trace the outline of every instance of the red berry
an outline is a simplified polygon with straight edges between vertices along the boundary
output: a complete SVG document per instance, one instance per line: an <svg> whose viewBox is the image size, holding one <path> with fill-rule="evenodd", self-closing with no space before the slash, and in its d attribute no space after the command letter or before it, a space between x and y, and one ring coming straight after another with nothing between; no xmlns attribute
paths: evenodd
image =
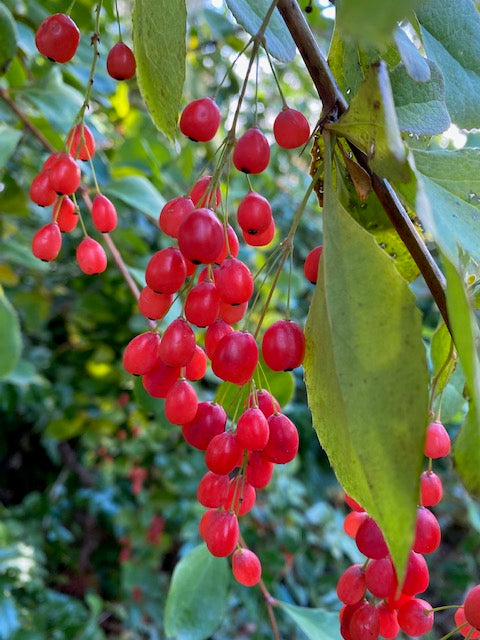
<svg viewBox="0 0 480 640"><path fill-rule="evenodd" d="M361 553L362 553L369 558L376 559L382 558L388 554L388 548L384 539L382 532L373 518L369 517L361 524L355 537L357 546Z"/></svg>
<svg viewBox="0 0 480 640"><path fill-rule="evenodd" d="M50 154L44 162L41 171L44 172L49 172L52 167L58 159L62 156L62 152L57 152Z"/></svg>
<svg viewBox="0 0 480 640"><path fill-rule="evenodd" d="M260 233L256 234L249 234L245 232L242 232L242 236L244 240L248 245L253 246L266 246L270 244L274 237L275 233L275 224L273 218L268 228L264 231Z"/></svg>
<svg viewBox="0 0 480 640"><path fill-rule="evenodd" d="M207 366L207 358L204 350L200 346L196 345L195 351L193 357L187 364L185 368L185 375L187 379L191 381L195 381L199 380L203 378L206 372Z"/></svg>
<svg viewBox="0 0 480 640"><path fill-rule="evenodd" d="M408 596L413 596L426 590L429 583L429 571L424 556L414 551L410 551L405 578L402 587L402 593Z"/></svg>
<svg viewBox="0 0 480 640"><path fill-rule="evenodd" d="M248 308L248 301L238 305L232 305L228 304L221 300L220 302L219 313L220 318L229 324L234 324L238 322L243 319Z"/></svg>
<svg viewBox="0 0 480 640"><path fill-rule="evenodd" d="M198 400L194 388L184 379L179 379L169 390L166 396L165 405L165 415L168 421L174 424L180 425L188 423L195 418L198 407Z"/></svg>
<svg viewBox="0 0 480 640"><path fill-rule="evenodd" d="M196 344L195 335L189 324L182 318L176 318L166 329L161 340L160 347L160 357L168 366L175 367L182 367L188 364L194 355Z"/></svg>
<svg viewBox="0 0 480 640"><path fill-rule="evenodd" d="M180 367L171 367L166 365L159 357L156 364L142 379L142 384L149 395L156 398L166 398L167 393L179 377L180 371Z"/></svg>
<svg viewBox="0 0 480 640"><path fill-rule="evenodd" d="M241 447L250 451L257 450L262 450L267 444L269 436L269 427L268 422L264 415L258 407L253 407L246 410L239 418L237 426L237 439L238 443Z"/></svg>
<svg viewBox="0 0 480 640"><path fill-rule="evenodd" d="M228 475L219 475L209 471L202 477L197 489L197 499L204 507L215 508L222 506L228 495L230 485Z"/></svg>
<svg viewBox="0 0 480 640"><path fill-rule="evenodd" d="M237 215L238 224L245 233L254 235L266 231L272 222L272 212L271 207L267 199L255 192L251 191L244 198L241 202L238 208Z"/></svg>
<svg viewBox="0 0 480 640"><path fill-rule="evenodd" d="M169 294L155 293L150 287L145 286L140 293L140 296L138 302L140 314L152 320L157 320L163 318L171 306L173 299L173 294Z"/></svg>
<svg viewBox="0 0 480 640"><path fill-rule="evenodd" d="M69 133L66 142L67 147L70 155L83 161L86 161L93 158L96 149L94 137L88 126L84 123L78 123Z"/></svg>
<svg viewBox="0 0 480 640"><path fill-rule="evenodd" d="M323 246L320 245L311 250L307 256L305 260L304 267L304 272L306 279L310 281L312 284L316 284L318 277L319 262L321 255L323 251Z"/></svg>
<svg viewBox="0 0 480 640"><path fill-rule="evenodd" d="M190 191L190 198L193 202L195 207L209 207L214 208L218 207L221 201L221 193L218 187L214 190L210 191L212 176L207 175L197 180Z"/></svg>
<svg viewBox="0 0 480 640"><path fill-rule="evenodd" d="M35 234L32 240L32 252L35 257L43 261L50 261L55 259L58 255L60 251L62 242L61 232L57 223L51 222L40 228Z"/></svg>
<svg viewBox="0 0 480 640"><path fill-rule="evenodd" d="M186 258L196 264L202 263L207 264L213 263L222 249L224 240L224 234L223 225L212 210L204 208L195 209L183 219L178 232L178 239L179 249Z"/></svg>
<svg viewBox="0 0 480 640"><path fill-rule="evenodd" d="M215 436L224 432L227 419L227 414L221 405L209 402L200 402L197 411L195 418L189 423L182 425L182 434L186 441L192 446L200 450L206 450L210 442Z"/></svg>
<svg viewBox="0 0 480 640"><path fill-rule="evenodd" d="M229 304L237 305L246 302L251 298L254 288L254 284L252 275L249 269L242 261L235 258L227 258L222 263L216 275L216 287L221 300Z"/></svg>
<svg viewBox="0 0 480 640"><path fill-rule="evenodd" d="M126 371L134 375L144 375L154 368L157 362L159 357L160 336L156 333L152 332L147 332L136 336L129 342L125 349L123 356L123 365Z"/></svg>
<svg viewBox="0 0 480 640"><path fill-rule="evenodd" d="M76 252L76 257L79 267L85 274L92 275L98 274L104 271L107 265L107 258L103 247L91 237L85 237L78 246Z"/></svg>
<svg viewBox="0 0 480 640"><path fill-rule="evenodd" d="M383 558L370 561L366 568L365 575L366 585L368 589L374 596L382 599L394 595L398 586L395 569L389 556Z"/></svg>
<svg viewBox="0 0 480 640"><path fill-rule="evenodd" d="M381 602L377 608L379 614L380 630L379 629L380 636L389 640L396 638L400 630L397 618L397 612L390 609L387 603Z"/></svg>
<svg viewBox="0 0 480 640"><path fill-rule="evenodd" d="M117 42L111 49L108 54L106 64L109 75L116 80L126 80L131 78L134 76L136 68L136 61L133 51L126 45L122 42Z"/></svg>
<svg viewBox="0 0 480 640"><path fill-rule="evenodd" d="M362 599L365 593L366 588L365 575L365 571L360 564L354 564L345 570L338 580L337 587L336 589L339 600L345 604L354 604Z"/></svg>
<svg viewBox="0 0 480 640"><path fill-rule="evenodd" d="M238 140L235 146L233 154L233 164L238 170L248 174L257 174L262 172L268 165L270 158L270 149L268 141L263 133L258 128L254 127L247 130Z"/></svg>
<svg viewBox="0 0 480 640"><path fill-rule="evenodd" d="M308 141L310 134L310 129L308 121L302 113L297 110L290 108L284 108L277 116L274 122L273 131L277 144L286 149L290 149L299 147L303 145Z"/></svg>
<svg viewBox="0 0 480 640"><path fill-rule="evenodd" d="M80 185L81 173L77 163L70 155L61 153L49 171L49 175L50 187L57 193L61 195L71 195L77 190Z"/></svg>
<svg viewBox="0 0 480 640"><path fill-rule="evenodd" d="M238 238L233 228L228 223L226 235L224 232L223 245L222 249L219 254L215 260L215 263L219 265L228 257L237 257L239 252L239 243Z"/></svg>
<svg viewBox="0 0 480 640"><path fill-rule="evenodd" d="M262 456L260 452L250 451L248 457L248 462L246 468L246 478L247 482L257 489L261 489L268 485L273 474L274 464Z"/></svg>
<svg viewBox="0 0 480 640"><path fill-rule="evenodd" d="M345 492L344 497L346 503L352 510L360 512L364 512L365 511L363 507L354 499L346 493Z"/></svg>
<svg viewBox="0 0 480 640"><path fill-rule="evenodd" d="M212 358L212 370L219 378L240 386L246 384L252 377L258 362L258 348L255 339L250 333L238 331L233 331L222 338L217 345Z"/></svg>
<svg viewBox="0 0 480 640"><path fill-rule="evenodd" d="M400 627L407 635L414 636L420 636L429 632L433 626L434 616L431 605L427 601L420 599L411 599L399 608L398 615L398 622Z"/></svg>
<svg viewBox="0 0 480 640"><path fill-rule="evenodd" d="M205 540L210 525L214 519L218 517L219 511L215 508L211 508L205 512L199 522L199 533L202 539Z"/></svg>
<svg viewBox="0 0 480 640"><path fill-rule="evenodd" d="M341 622L340 630L342 637L346 640L353 640L349 629L351 620L355 612L366 604L366 601L362 600L352 605L344 605L340 613L340 624Z"/></svg>
<svg viewBox="0 0 480 640"><path fill-rule="evenodd" d="M439 476L432 471L425 471L420 475L421 502L424 507L435 506L441 501L443 494L443 489L442 482Z"/></svg>
<svg viewBox="0 0 480 640"><path fill-rule="evenodd" d="M93 201L91 210L93 223L97 230L103 233L107 233L112 231L116 228L117 222L117 213L114 205L107 197L101 194L97 194Z"/></svg>
<svg viewBox="0 0 480 640"><path fill-rule="evenodd" d="M343 527L344 530L347 535L353 538L355 538L359 528L365 519L369 517L366 512L358 512L354 511L346 515L344 520Z"/></svg>
<svg viewBox="0 0 480 640"><path fill-rule="evenodd" d="M273 413L280 412L280 405L275 397L266 390L264 389L260 389L255 392L250 394L248 399L247 406L258 406L266 418L269 418Z"/></svg>
<svg viewBox="0 0 480 640"><path fill-rule="evenodd" d="M205 533L205 541L210 552L217 557L225 557L230 555L235 549L237 545L239 536L239 528L237 516L233 513L222 511L218 511L214 517L211 517L209 525Z"/></svg>
<svg viewBox="0 0 480 640"><path fill-rule="evenodd" d="M350 620L349 629L350 635L352 640L377 640L379 635L380 623L379 616L376 606L370 603L365 603L354 612Z"/></svg>
<svg viewBox="0 0 480 640"><path fill-rule="evenodd" d="M183 196L179 196L167 202L162 209L159 216L159 227L163 232L173 238L177 238L180 224L187 215L193 211L194 207L192 200L188 197Z"/></svg>
<svg viewBox="0 0 480 640"><path fill-rule="evenodd" d="M274 371L291 370L297 367L302 363L305 352L305 337L303 331L297 323L287 320L279 320L269 327L265 333L262 342L262 355L268 367Z"/></svg>
<svg viewBox="0 0 480 640"><path fill-rule="evenodd" d="M178 249L172 247L168 247L157 252L151 257L147 266L145 275L146 283L155 293L172 294L179 290L185 281L186 275L186 267L184 259L181 253Z"/></svg>
<svg viewBox="0 0 480 640"><path fill-rule="evenodd" d="M49 172L43 171L36 175L31 184L29 194L32 201L38 205L43 207L52 205L57 198L57 195L50 185Z"/></svg>
<svg viewBox="0 0 480 640"><path fill-rule="evenodd" d="M441 533L440 526L434 514L428 509L424 507L419 507L417 510L417 515L415 535L413 546L413 550L418 553L427 554L432 553L439 547L441 539Z"/></svg>
<svg viewBox="0 0 480 640"><path fill-rule="evenodd" d="M231 479L229 485L229 491L224 501L223 505L226 510L233 510L238 516L242 516L249 512L254 506L256 499L256 495L255 488L247 482L246 483L244 477L239 475Z"/></svg>
<svg viewBox="0 0 480 640"><path fill-rule="evenodd" d="M260 581L261 575L261 564L256 554L245 548L235 550L232 559L232 571L235 578L238 582L245 586L254 586Z"/></svg>
<svg viewBox="0 0 480 640"><path fill-rule="evenodd" d="M75 229L78 223L79 217L74 204L66 195L58 199L54 206L52 217L52 221L56 221L61 232L70 232Z"/></svg>
<svg viewBox="0 0 480 640"><path fill-rule="evenodd" d="M236 467L241 465L243 453L243 449L238 445L235 434L231 432L226 431L213 437L207 447L205 455L205 462L208 469L215 473L222 475L228 474Z"/></svg>
<svg viewBox="0 0 480 640"><path fill-rule="evenodd" d="M476 629L480 629L480 585L477 585L469 591L466 597L464 604L464 612L466 620L470 625Z"/></svg>
<svg viewBox="0 0 480 640"><path fill-rule="evenodd" d="M268 418L269 432L269 439L261 454L271 461L277 464L285 464L291 461L296 455L298 451L299 441L299 437L297 429L293 422L285 415L280 413L275 413Z"/></svg>
<svg viewBox="0 0 480 640"><path fill-rule="evenodd" d="M225 335L233 333L233 328L222 319L217 319L214 323L209 326L205 335L205 348L207 356L212 360L216 349L219 343Z"/></svg>
<svg viewBox="0 0 480 640"><path fill-rule="evenodd" d="M469 640L478 640L480 637L480 631L475 631L473 627L467 623L465 615L464 607L462 606L457 609L454 616L455 625L463 627L458 632L464 637L468 636Z"/></svg>
<svg viewBox="0 0 480 640"><path fill-rule="evenodd" d="M63 63L68 62L74 55L77 49L80 38L80 32L73 20L68 15L57 13L48 17L42 22L37 30L35 37L35 41L38 51L53 61Z"/></svg>
<svg viewBox="0 0 480 640"><path fill-rule="evenodd" d="M185 317L191 323L199 327L205 327L211 325L216 319L218 315L220 306L219 295L215 286L212 282L203 281L196 285L190 290L185 301Z"/></svg>
<svg viewBox="0 0 480 640"><path fill-rule="evenodd" d="M192 140L198 142L205 142L211 140L215 135L219 127L221 116L219 108L212 98L207 97L195 100L187 105L182 112L180 120L180 128L183 134Z"/></svg>
<svg viewBox="0 0 480 640"><path fill-rule="evenodd" d="M439 458L447 456L449 454L451 445L449 434L444 427L439 421L434 421L428 425L427 429L424 454L430 458Z"/></svg>

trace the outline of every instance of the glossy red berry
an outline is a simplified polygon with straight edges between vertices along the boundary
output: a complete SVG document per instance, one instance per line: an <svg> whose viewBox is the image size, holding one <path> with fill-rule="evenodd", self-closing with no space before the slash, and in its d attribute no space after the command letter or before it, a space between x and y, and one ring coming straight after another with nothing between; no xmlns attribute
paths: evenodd
<svg viewBox="0 0 480 640"><path fill-rule="evenodd" d="M360 512L364 512L365 510L364 509L356 500L346 493L345 492L344 497L346 503L352 510Z"/></svg>
<svg viewBox="0 0 480 640"><path fill-rule="evenodd" d="M281 413L274 413L268 418L269 434L269 439L261 454L271 461L277 464L285 464L293 460L298 451L299 441L299 437L297 429L293 422L285 415Z"/></svg>
<svg viewBox="0 0 480 640"><path fill-rule="evenodd" d="M383 558L370 561L366 568L365 575L366 585L368 589L374 596L382 599L390 596L394 596L398 585L395 570L390 557L387 556Z"/></svg>
<svg viewBox="0 0 480 640"><path fill-rule="evenodd" d="M227 258L222 263L216 275L215 281L217 290L221 300L229 304L240 304L249 301L253 293L254 287L253 277L247 265L237 258Z"/></svg>
<svg viewBox="0 0 480 640"><path fill-rule="evenodd" d="M219 265L228 257L237 258L239 251L239 241L237 235L229 223L227 226L227 234L224 233L223 244L221 251L215 260L215 264Z"/></svg>
<svg viewBox="0 0 480 640"><path fill-rule="evenodd" d="M197 499L204 507L215 508L222 506L228 496L230 485L228 475L221 475L208 471L203 477L200 482L197 489Z"/></svg>
<svg viewBox="0 0 480 640"><path fill-rule="evenodd" d="M424 507L435 506L440 502L443 496L443 489L442 482L439 476L432 471L424 471L420 477L421 502Z"/></svg>
<svg viewBox="0 0 480 640"><path fill-rule="evenodd" d="M198 408L198 400L194 389L190 383L184 379L179 379L169 390L166 396L165 405L165 417L173 424L181 425L187 423L194 419Z"/></svg>
<svg viewBox="0 0 480 640"><path fill-rule="evenodd" d="M305 337L303 331L299 325L292 321L286 320L279 320L269 327L265 333L262 342L262 355L268 367L274 371L291 370L299 366L303 361L305 350Z"/></svg>
<svg viewBox="0 0 480 640"><path fill-rule="evenodd" d="M196 264L209 264L214 262L222 249L224 241L224 233L223 226L219 219L212 210L204 208L194 210L184 218L179 228L178 237L178 241L179 249L186 258Z"/></svg>
<svg viewBox="0 0 480 640"><path fill-rule="evenodd" d="M449 435L444 426L438 421L434 421L428 425L427 429L424 454L430 458L440 458L448 455L451 447L451 443Z"/></svg>
<svg viewBox="0 0 480 640"><path fill-rule="evenodd" d="M245 548L235 550L232 559L232 571L235 578L242 585L250 587L255 585L260 581L261 575L261 564L259 559L255 553Z"/></svg>
<svg viewBox="0 0 480 640"><path fill-rule="evenodd" d="M397 618L397 612L389 608L388 604L382 601L377 608L379 615L380 628L379 632L381 637L388 640L392 640L396 638L400 630Z"/></svg>
<svg viewBox="0 0 480 640"><path fill-rule="evenodd" d="M379 616L376 606L370 603L365 603L354 612L350 620L349 629L351 640L376 640L379 636L380 623Z"/></svg>
<svg viewBox="0 0 480 640"><path fill-rule="evenodd" d="M189 197L179 196L167 202L162 209L159 216L159 226L162 231L170 237L177 238L180 225L183 220L188 214L192 212L195 207L192 201Z"/></svg>
<svg viewBox="0 0 480 640"><path fill-rule="evenodd" d="M273 131L276 142L282 147L286 149L290 149L299 147L303 145L308 141L310 134L310 127L308 122L304 115L297 110L290 108L284 108L277 116L274 122Z"/></svg>
<svg viewBox="0 0 480 640"><path fill-rule="evenodd" d="M356 535L356 544L361 553L362 553L369 558L374 559L382 558L388 554L388 548L382 533L379 527L373 518L367 517L359 528Z"/></svg>
<svg viewBox="0 0 480 640"><path fill-rule="evenodd" d="M102 194L97 194L93 201L91 210L93 223L97 230L103 233L107 233L112 231L116 228L117 222L117 213L114 205L107 197Z"/></svg>
<svg viewBox="0 0 480 640"><path fill-rule="evenodd" d="M304 272L306 279L310 281L312 284L316 284L318 278L318 274L319 264L320 258L323 251L323 246L317 246L309 252L305 260L304 265Z"/></svg>
<svg viewBox="0 0 480 640"><path fill-rule="evenodd" d="M122 42L117 42L111 49L108 54L106 64L109 75L116 80L126 80L131 78L134 76L136 68L136 61L133 51L126 45Z"/></svg>
<svg viewBox="0 0 480 640"><path fill-rule="evenodd" d="M160 356L164 363L172 367L182 367L188 364L194 354L196 345L195 335L189 324L182 318L176 318L166 329L162 337L160 345Z"/></svg>
<svg viewBox="0 0 480 640"><path fill-rule="evenodd" d="M269 429L268 422L261 410L257 407L253 407L246 410L240 417L237 424L237 439L238 443L241 447L250 451L257 450L262 450L267 444L269 436Z"/></svg>
<svg viewBox="0 0 480 640"><path fill-rule="evenodd" d="M185 368L185 375L187 379L191 381L195 381L199 380L203 378L206 372L207 366L207 359L205 351L197 344L195 350L193 357L187 364Z"/></svg>
<svg viewBox="0 0 480 640"><path fill-rule="evenodd" d="M33 237L32 242L32 252L35 257L43 261L50 261L55 259L58 255L61 249L62 241L61 232L57 223L52 222L45 225L38 230Z"/></svg>
<svg viewBox="0 0 480 640"><path fill-rule="evenodd" d="M192 140L198 142L205 142L211 140L215 135L218 129L221 118L220 109L213 99L208 97L191 101L183 110L180 119L180 128L183 134Z"/></svg>
<svg viewBox="0 0 480 640"><path fill-rule="evenodd" d="M230 480L229 489L227 496L224 501L223 505L226 510L233 510L238 516L242 516L252 510L256 500L256 492L254 487L244 480L246 479L239 475Z"/></svg>
<svg viewBox="0 0 480 640"><path fill-rule="evenodd" d="M427 601L420 599L411 599L400 607L398 614L398 622L401 629L409 636L420 636L429 632L433 626L434 616L431 605Z"/></svg>
<svg viewBox="0 0 480 640"><path fill-rule="evenodd" d="M76 257L78 265L83 272L88 275L93 275L101 273L106 270L107 262L107 258L103 247L91 237L85 237L78 246L76 252Z"/></svg>
<svg viewBox="0 0 480 640"><path fill-rule="evenodd" d="M78 223L79 217L78 213L76 211L75 206L71 199L66 196L63 196L57 200L54 207L52 217L52 221L57 222L58 225L61 232L70 232L75 229Z"/></svg>
<svg viewBox="0 0 480 640"><path fill-rule="evenodd" d="M206 175L196 181L190 192L190 198L193 202L195 207L209 207L214 208L218 207L221 201L221 193L219 187L213 190L210 189L210 187L212 176Z"/></svg>
<svg viewBox="0 0 480 640"><path fill-rule="evenodd" d="M49 206L54 203L57 198L57 194L50 184L49 172L43 171L36 175L31 184L29 194L32 201L41 207Z"/></svg>
<svg viewBox="0 0 480 640"><path fill-rule="evenodd" d="M212 371L220 378L238 385L245 385L252 377L258 362L258 348L255 339L250 333L238 331L233 331L222 338L217 345L212 358Z"/></svg>
<svg viewBox="0 0 480 640"><path fill-rule="evenodd" d="M246 481L257 489L264 488L270 482L274 469L274 464L269 460L262 456L260 452L250 451L248 456L248 460L246 468Z"/></svg>
<svg viewBox="0 0 480 640"><path fill-rule="evenodd" d="M225 511L218 511L215 517L211 517L209 525L205 533L205 541L210 552L217 557L225 557L230 555L235 549L237 545L239 537L239 528L237 516L233 513Z"/></svg>
<svg viewBox="0 0 480 640"><path fill-rule="evenodd" d="M92 133L88 126L84 123L79 123L69 132L66 142L69 154L78 160L86 161L94 157L96 148L95 141Z"/></svg>
<svg viewBox="0 0 480 640"><path fill-rule="evenodd" d="M417 510L417 515L415 535L413 546L413 550L418 553L427 554L432 553L439 547L441 539L441 532L439 523L434 514L428 509L424 507L419 507Z"/></svg>
<svg viewBox="0 0 480 640"><path fill-rule="evenodd" d="M40 53L53 61L63 63L68 62L74 55L77 49L80 38L80 32L74 21L68 15L58 13L49 16L42 22L37 30L35 37L35 41L37 48Z"/></svg>
<svg viewBox="0 0 480 640"><path fill-rule="evenodd" d="M199 327L205 327L211 325L216 319L219 313L220 301L218 292L216 286L211 282L203 281L193 287L188 294L185 301L185 306L184 310L186 319L191 323Z"/></svg>
<svg viewBox="0 0 480 640"><path fill-rule="evenodd" d="M182 426L182 434L186 441L192 446L200 450L206 450L211 440L217 435L223 433L226 425L227 415L225 411L221 405L210 402L199 402L196 415L192 421Z"/></svg>
<svg viewBox="0 0 480 640"><path fill-rule="evenodd" d="M77 163L69 154L60 154L50 169L49 174L50 187L58 194L63 195L71 195L77 190L80 185L81 173Z"/></svg>
<svg viewBox="0 0 480 640"><path fill-rule="evenodd" d="M366 600L362 600L352 605L344 605L341 610L339 615L340 621L340 630L342 637L346 640L352 640L352 637L350 633L350 623L354 613L366 604Z"/></svg>
<svg viewBox="0 0 480 640"><path fill-rule="evenodd" d="M168 392L180 375L180 367L171 367L167 365L159 358L153 368L142 377L142 384L149 395L156 398L165 398Z"/></svg>
<svg viewBox="0 0 480 640"><path fill-rule="evenodd" d="M198 527L200 536L204 541L206 538L206 536L211 523L216 519L221 512L217 509L211 508L204 513L199 522L199 526Z"/></svg>
<svg viewBox="0 0 480 640"><path fill-rule="evenodd" d="M366 590L365 571L363 567L359 564L354 564L345 570L338 580L336 589L339 600L345 604L354 604L363 598Z"/></svg>
<svg viewBox="0 0 480 640"><path fill-rule="evenodd" d="M346 515L344 519L343 528L346 534L351 537L355 538L359 528L365 519L370 516L365 512L358 512L354 511Z"/></svg>
<svg viewBox="0 0 480 640"><path fill-rule="evenodd" d="M266 230L260 233L256 234L249 234L242 230L242 236L247 245L254 246L265 246L269 245L272 241L274 237L275 233L275 224L273 218L270 224Z"/></svg>
<svg viewBox="0 0 480 640"><path fill-rule="evenodd" d="M169 294L155 293L150 287L145 286L140 293L140 296L138 302L140 314L152 320L162 319L169 309L173 301L173 294Z"/></svg>
<svg viewBox="0 0 480 640"><path fill-rule="evenodd" d="M185 281L186 275L186 268L185 261L181 253L178 249L172 247L168 247L157 252L152 256L147 265L145 276L147 286L157 293L168 294L172 294L179 290Z"/></svg>
<svg viewBox="0 0 480 640"><path fill-rule="evenodd" d="M268 166L270 158L270 149L268 141L264 134L258 128L254 127L246 131L238 140L235 146L233 154L233 164L238 170L248 174L256 174L260 173Z"/></svg>
<svg viewBox="0 0 480 640"><path fill-rule="evenodd" d="M480 631L476 631L472 626L467 623L465 616L464 607L459 607L456 611L454 617L455 624L460 627L459 632L464 638L468 636L469 640L478 640L480 637Z"/></svg>
<svg viewBox="0 0 480 640"><path fill-rule="evenodd" d="M239 225L244 232L248 234L253 235L266 231L272 222L272 212L270 204L266 198L255 192L251 191L244 197L239 206L237 212L237 220Z"/></svg>
<svg viewBox="0 0 480 640"><path fill-rule="evenodd" d="M466 597L464 604L464 612L466 620L470 625L476 629L480 629L480 585L477 585L469 591Z"/></svg>
<svg viewBox="0 0 480 640"><path fill-rule="evenodd" d="M234 329L226 322L220 318L208 327L205 336L205 347L206 353L209 359L212 360L216 349L219 343L224 336L233 333Z"/></svg>
<svg viewBox="0 0 480 640"><path fill-rule="evenodd" d="M232 305L228 304L221 300L220 303L219 314L220 318L229 324L233 324L237 323L242 320L246 313L248 309L248 301L237 305Z"/></svg>
<svg viewBox="0 0 480 640"><path fill-rule="evenodd" d="M143 375L149 372L157 363L159 356L160 337L157 333L151 332L147 332L136 336L127 344L123 356L123 365L126 371L134 375Z"/></svg>
<svg viewBox="0 0 480 640"><path fill-rule="evenodd" d="M208 469L215 473L222 475L228 474L236 467L241 465L243 453L243 449L238 445L235 434L231 432L226 431L213 437L207 447L205 455L205 462Z"/></svg>
<svg viewBox="0 0 480 640"><path fill-rule="evenodd" d="M424 557L419 553L410 550L406 573L403 585L402 586L402 593L408 596L413 596L417 594L422 593L427 589L429 582L429 572L427 564Z"/></svg>
<svg viewBox="0 0 480 640"><path fill-rule="evenodd" d="M249 396L247 404L249 406L257 406L262 412L266 418L270 417L273 413L280 412L280 405L275 397L268 391L264 389L260 389L254 393L252 392Z"/></svg>

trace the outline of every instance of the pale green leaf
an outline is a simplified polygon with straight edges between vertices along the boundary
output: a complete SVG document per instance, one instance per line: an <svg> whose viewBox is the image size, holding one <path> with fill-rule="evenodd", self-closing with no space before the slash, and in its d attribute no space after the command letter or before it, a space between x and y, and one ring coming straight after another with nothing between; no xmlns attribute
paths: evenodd
<svg viewBox="0 0 480 640"><path fill-rule="evenodd" d="M393 261L378 246L373 237L354 221L339 202L333 188L330 164L326 153L325 192L323 234L324 245L318 280L307 319L306 329L307 349L304 365L309 404L315 429L342 486L359 501L376 520L384 533L398 573L402 575L412 541L418 496L418 480L423 462L423 447L428 405L428 378L425 349L421 337L422 323L415 299L406 282L396 271Z"/></svg>
<svg viewBox="0 0 480 640"><path fill-rule="evenodd" d="M266 47L270 54L282 62L290 62L294 59L296 52L296 46L286 26L277 9L275 9L265 32L265 41ZM255 35L258 31L267 12L271 4L271 0L226 0L227 5L237 21L250 35Z"/></svg>
<svg viewBox="0 0 480 640"><path fill-rule="evenodd" d="M339 629L338 613L330 612L323 609L317 608L308 608L285 603L281 601L277 601L278 606L295 622L309 640L341 640Z"/></svg>
<svg viewBox="0 0 480 640"><path fill-rule="evenodd" d="M167 597L164 616L166 637L178 640L203 640L209 637L220 624L227 608L228 598L228 587L230 576L230 570L226 559L213 557L204 545L199 545L182 558L175 568Z"/></svg>
<svg viewBox="0 0 480 640"><path fill-rule="evenodd" d="M404 65L400 64L390 73L390 77L399 127L401 131L422 135L432 135L441 133L450 127L450 117L445 102L445 92L443 76L435 63L427 61L430 72L430 80L422 82L417 82L410 77Z"/></svg>
<svg viewBox="0 0 480 640"><path fill-rule="evenodd" d="M409 12L419 6L423 0L404 0L400 3L396 0L360 0L336 0L337 23L342 34L368 46L384 42L390 39L397 22L408 16Z"/></svg>
<svg viewBox="0 0 480 640"><path fill-rule="evenodd" d="M472 400L465 420L459 431L454 444L453 451L454 462L457 471L463 483L472 496L480 497L480 436L479 413L476 407L476 403Z"/></svg>
<svg viewBox="0 0 480 640"><path fill-rule="evenodd" d="M452 121L461 128L480 128L480 17L474 2L470 0L426 0L419 8L417 16L420 23L423 42L428 58L434 60L440 68L445 79L446 102Z"/></svg>
<svg viewBox="0 0 480 640"><path fill-rule="evenodd" d="M435 389L436 394L440 394L447 384L455 368L456 362L454 356L454 349L450 333L443 320L433 334L430 346L430 355L433 369L432 373L433 377L436 382Z"/></svg>
<svg viewBox="0 0 480 640"><path fill-rule="evenodd" d="M4 377L14 369L20 357L22 345L20 326L16 312L6 297L0 285L0 377Z"/></svg>
<svg viewBox="0 0 480 640"><path fill-rule="evenodd" d="M394 31L394 40L404 66L409 76L416 82L426 82L430 80L431 74L430 67L427 59L423 57L413 42L412 42L403 29L397 27Z"/></svg>
<svg viewBox="0 0 480 640"><path fill-rule="evenodd" d="M157 218L161 210L165 203L165 200L154 186L147 179L142 176L131 175L116 180L103 189L105 194L114 198L117 198L134 209Z"/></svg>
<svg viewBox="0 0 480 640"><path fill-rule="evenodd" d="M3 123L0 123L0 138L1 142L0 147L0 168L4 167L8 160L15 150L22 136L22 131L11 127Z"/></svg>
<svg viewBox="0 0 480 640"><path fill-rule="evenodd" d="M363 72L358 53L358 47L352 40L343 38L339 32L336 21L333 34L330 42L330 46L328 54L328 63L340 89L348 102L356 94L364 77Z"/></svg>
<svg viewBox="0 0 480 640"><path fill-rule="evenodd" d="M135 0L133 12L133 38L137 67L137 79L141 92L155 125L172 139L175 132L185 75L186 39L186 13L185 0Z"/></svg>
<svg viewBox="0 0 480 640"><path fill-rule="evenodd" d="M357 93L352 99L349 109L334 123L327 127L345 137L367 154L371 168L383 177L394 179L405 182L410 179L411 171L407 161L406 151L400 135L390 82L385 62L381 62L371 66L367 71L366 76Z"/></svg>
<svg viewBox="0 0 480 640"><path fill-rule="evenodd" d="M0 75L3 75L7 70L16 52L17 44L17 36L16 25L12 15L8 8L4 4L3 2L0 2Z"/></svg>

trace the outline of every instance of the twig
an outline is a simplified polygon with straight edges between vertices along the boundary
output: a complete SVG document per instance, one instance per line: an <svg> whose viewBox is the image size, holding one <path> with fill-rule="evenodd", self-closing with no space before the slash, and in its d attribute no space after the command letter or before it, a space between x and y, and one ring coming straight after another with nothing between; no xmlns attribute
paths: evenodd
<svg viewBox="0 0 480 640"><path fill-rule="evenodd" d="M349 142L353 153L361 166L369 173L374 191L397 232L416 263L432 295L447 326L450 330L446 301L445 279L398 198L388 181L380 177L370 169L366 155ZM336 120L348 107L346 100L338 87L329 67L321 52L296 0L279 0L278 8L298 48L323 104L321 123Z"/></svg>
<svg viewBox="0 0 480 640"><path fill-rule="evenodd" d="M58 444L58 450L63 463L67 468L74 472L85 486L92 487L95 483L94 477L79 461L75 452L67 442L63 441Z"/></svg>
<svg viewBox="0 0 480 640"><path fill-rule="evenodd" d="M11 97L5 88L0 88L0 97L10 108L24 125L42 144L50 153L55 153L55 149L48 140L41 132L28 118L24 113L17 105Z"/></svg>

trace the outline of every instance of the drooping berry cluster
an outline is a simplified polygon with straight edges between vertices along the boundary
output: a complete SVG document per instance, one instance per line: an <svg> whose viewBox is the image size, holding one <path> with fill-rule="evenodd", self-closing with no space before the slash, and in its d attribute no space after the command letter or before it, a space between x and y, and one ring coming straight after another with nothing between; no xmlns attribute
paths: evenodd
<svg viewBox="0 0 480 640"><path fill-rule="evenodd" d="M428 507L434 506L440 502L443 492L441 480L432 470L432 460L448 455L450 448L449 434L438 420L428 425L424 452L429 460L428 469L420 475L420 502L418 507L414 541L409 555L405 577L402 585L398 584L397 576L383 535L377 524L354 499L346 495L346 502L352 510L345 518L344 527L346 533L354 538L359 551L367 557L365 564L354 564L341 575L337 585L337 595L344 605L340 613L341 634L345 640L376 640L379 636L389 639L396 638L400 630L411 636L421 636L433 627L434 613L430 604L417 596L427 589L429 582L429 570L423 554L433 553L440 546L441 532L437 518ZM367 591L373 596L370 603L367 598ZM380 603L374 605L374 599L379 599Z"/></svg>

